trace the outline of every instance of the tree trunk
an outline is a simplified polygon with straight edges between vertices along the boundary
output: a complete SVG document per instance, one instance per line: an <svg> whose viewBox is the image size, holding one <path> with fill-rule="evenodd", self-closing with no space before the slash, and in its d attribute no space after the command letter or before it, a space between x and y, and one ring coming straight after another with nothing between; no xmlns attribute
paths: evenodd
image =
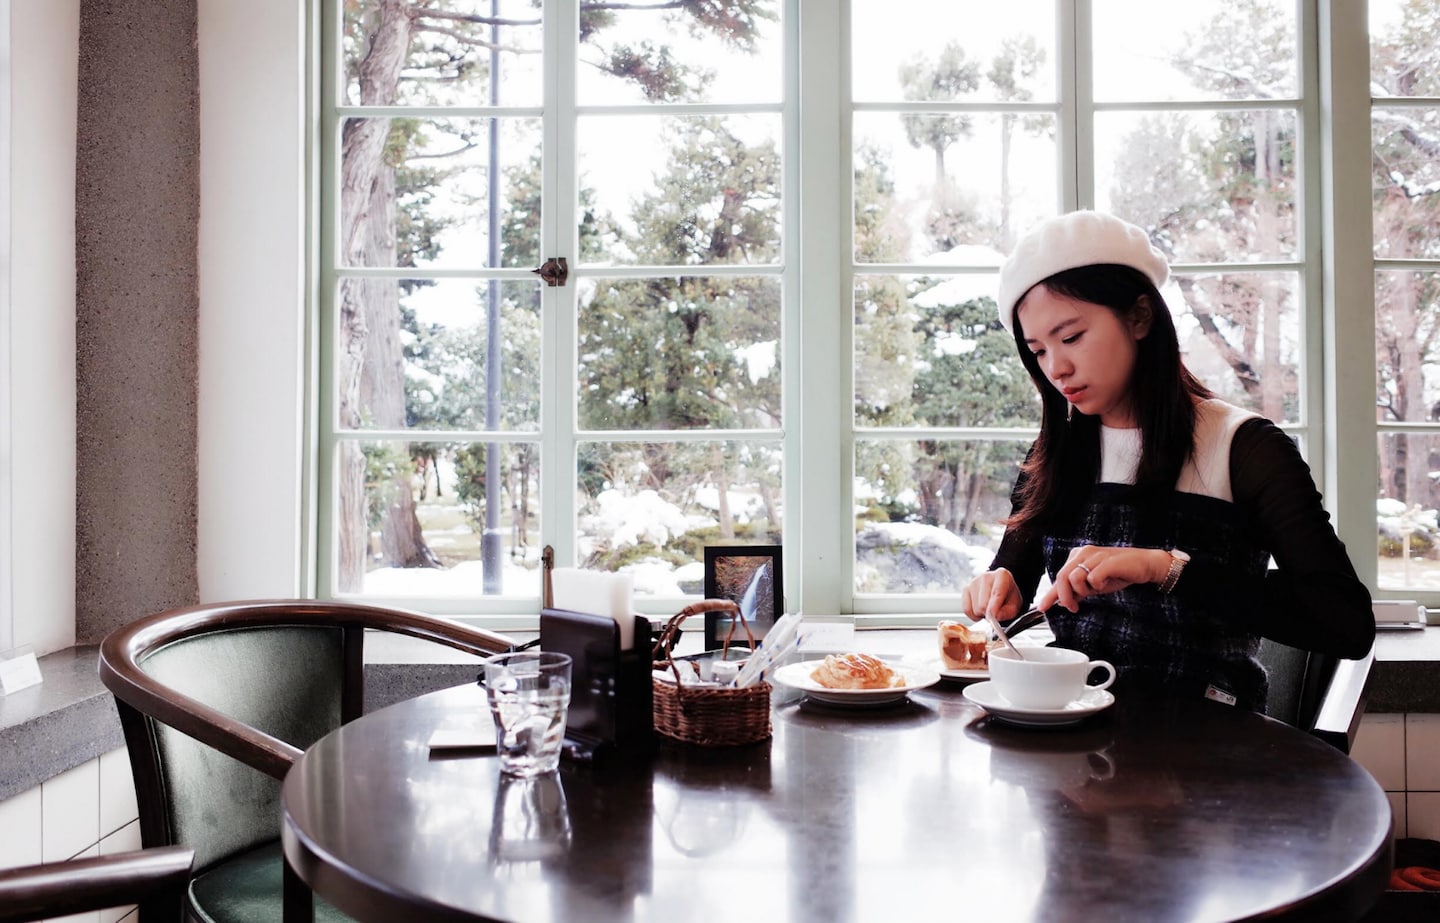
<svg viewBox="0 0 1440 923"><path fill-rule="evenodd" d="M1268 281L1261 286L1262 295L1259 306L1262 341L1261 366L1263 370L1262 378L1267 384L1262 393L1261 414L1272 420L1284 420L1286 391L1292 380L1281 368L1281 322L1283 286L1276 281ZM1261 148L1256 155L1256 167L1261 173L1259 187L1262 191L1257 198L1257 231L1267 247L1274 246L1270 242L1279 240L1280 221L1277 204L1268 192L1279 183L1281 173L1280 154L1281 145L1278 118L1272 110L1262 115L1262 130L1256 133L1257 143Z"/></svg>
<svg viewBox="0 0 1440 923"><path fill-rule="evenodd" d="M735 537L734 526L728 495L730 484L728 469L726 465L723 450L717 447L713 454L713 463L715 467L715 478L718 492L717 503L717 517L719 524L719 535L722 540L731 540Z"/></svg>
<svg viewBox="0 0 1440 923"><path fill-rule="evenodd" d="M392 280L349 280L342 289L340 420L346 428L367 423L389 430L405 427L404 369L399 334L398 285ZM396 264L394 168L385 162L384 152L391 125L389 119L357 119L346 122L342 142L340 237L347 265L392 266ZM411 37L410 5L402 0L380 0L369 48L358 69L361 104L393 105ZM440 566L424 541L417 515L409 471L403 471L382 495L388 499L381 520L382 561L389 566ZM363 457L357 445L351 450L359 461L342 454L341 496L342 534L339 585L357 588L362 584L364 557L356 558L357 533L368 541ZM343 468L358 464L359 477ZM355 533L357 511L362 532Z"/></svg>

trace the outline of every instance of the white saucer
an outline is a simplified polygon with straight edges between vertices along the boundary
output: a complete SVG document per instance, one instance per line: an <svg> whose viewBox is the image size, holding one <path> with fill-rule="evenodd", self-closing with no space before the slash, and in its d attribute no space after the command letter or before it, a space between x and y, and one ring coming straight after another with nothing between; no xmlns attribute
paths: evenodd
<svg viewBox="0 0 1440 923"><path fill-rule="evenodd" d="M1115 701L1114 697L1108 690L1090 689L1078 699L1062 708L1054 709L1023 708L1012 704L999 693L992 682L987 681L969 685L962 690L962 694L966 699L982 708L989 714L1008 723L1030 726L1053 726L1074 724L1111 706Z"/></svg>
<svg viewBox="0 0 1440 923"><path fill-rule="evenodd" d="M789 664L775 671L769 678L772 682L802 691L815 700L829 704L847 706L870 706L890 703L904 699L909 692L935 684L941 677L933 670L913 665L893 663L889 664L903 679L902 685L879 689L856 690L825 688L810 677L821 661L807 660Z"/></svg>

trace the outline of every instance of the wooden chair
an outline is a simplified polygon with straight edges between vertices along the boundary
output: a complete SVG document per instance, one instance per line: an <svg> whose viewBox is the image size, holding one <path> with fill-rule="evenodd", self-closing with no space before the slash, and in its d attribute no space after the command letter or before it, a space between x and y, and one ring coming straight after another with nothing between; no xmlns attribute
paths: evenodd
<svg viewBox="0 0 1440 923"><path fill-rule="evenodd" d="M218 922L308 920L312 912L322 919L348 919L322 901L316 901L283 861L279 839L281 780L306 747L337 726L361 715L364 701L363 646L366 630L386 631L429 641L482 657L514 647L507 637L423 614L341 602L294 600L263 600L188 607L148 616L114 631L102 641L99 659L100 678L116 699L135 781L143 846L186 845L195 851L195 872L187 890L186 907L192 918Z"/></svg>
<svg viewBox="0 0 1440 923"><path fill-rule="evenodd" d="M1363 658L1350 660L1298 649L1265 638L1261 645L1259 657L1270 675L1270 690L1266 709L1270 716L1307 731L1349 754L1364 712L1375 657L1374 648Z"/></svg>
<svg viewBox="0 0 1440 923"><path fill-rule="evenodd" d="M181 921L184 893L192 871L193 851L183 847L164 847L90 858L42 864L0 871L0 923L20 923L134 904L140 905L142 915L151 920Z"/></svg>

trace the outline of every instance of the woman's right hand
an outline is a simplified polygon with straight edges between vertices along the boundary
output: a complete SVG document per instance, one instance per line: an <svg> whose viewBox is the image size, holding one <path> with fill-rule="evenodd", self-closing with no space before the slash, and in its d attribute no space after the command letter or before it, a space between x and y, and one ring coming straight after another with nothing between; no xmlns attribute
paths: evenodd
<svg viewBox="0 0 1440 923"><path fill-rule="evenodd" d="M962 590L961 607L964 614L976 621L982 620L993 614L1001 623L1014 618L1022 612L1023 602L1020 591L1012 574L1002 567L984 573L972 579Z"/></svg>

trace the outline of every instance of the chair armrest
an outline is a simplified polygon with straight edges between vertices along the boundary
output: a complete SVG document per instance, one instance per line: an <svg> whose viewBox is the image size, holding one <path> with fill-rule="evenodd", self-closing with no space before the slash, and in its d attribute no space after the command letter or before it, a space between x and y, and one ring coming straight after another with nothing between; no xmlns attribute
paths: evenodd
<svg viewBox="0 0 1440 923"><path fill-rule="evenodd" d="M159 897L169 899L178 920L181 899L190 877L194 854L191 848L175 846L153 848L101 857L64 861L0 871L0 923L18 923L144 902Z"/></svg>
<svg viewBox="0 0 1440 923"><path fill-rule="evenodd" d="M1318 710L1312 733L1345 753L1349 753L1365 709L1375 656L1374 647L1361 659L1339 659Z"/></svg>

